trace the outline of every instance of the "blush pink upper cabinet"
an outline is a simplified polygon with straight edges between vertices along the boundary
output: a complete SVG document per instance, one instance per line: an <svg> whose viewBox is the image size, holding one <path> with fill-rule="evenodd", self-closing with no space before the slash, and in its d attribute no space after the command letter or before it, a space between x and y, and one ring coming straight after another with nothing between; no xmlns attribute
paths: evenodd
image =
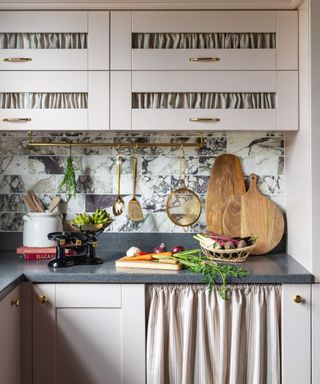
<svg viewBox="0 0 320 384"><path fill-rule="evenodd" d="M105 11L1 11L0 16L0 70L16 70L20 71L29 70L109 70L109 12Z"/></svg>
<svg viewBox="0 0 320 384"><path fill-rule="evenodd" d="M298 70L298 16L296 11L129 11L127 12L111 12L111 70L118 70L286 70Z"/></svg>

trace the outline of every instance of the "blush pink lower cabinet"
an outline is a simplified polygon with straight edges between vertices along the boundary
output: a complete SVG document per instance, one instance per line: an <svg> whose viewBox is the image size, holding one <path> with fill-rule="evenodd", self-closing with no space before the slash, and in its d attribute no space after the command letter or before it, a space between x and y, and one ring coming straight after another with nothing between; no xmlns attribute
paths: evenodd
<svg viewBox="0 0 320 384"><path fill-rule="evenodd" d="M33 384L68 384L72 383L83 384L143 384L145 380L145 317L144 286L131 284L39 284L33 286Z"/></svg>
<svg viewBox="0 0 320 384"><path fill-rule="evenodd" d="M0 383L7 384L19 384L23 382L21 378L21 296L20 287L17 287L7 295L4 299L0 301Z"/></svg>
<svg viewBox="0 0 320 384"><path fill-rule="evenodd" d="M311 292L312 286L308 284L290 285L282 285L281 337L282 347L282 384L311 384L311 372L312 362L311 351L312 341L311 326L312 304L312 297Z"/></svg>

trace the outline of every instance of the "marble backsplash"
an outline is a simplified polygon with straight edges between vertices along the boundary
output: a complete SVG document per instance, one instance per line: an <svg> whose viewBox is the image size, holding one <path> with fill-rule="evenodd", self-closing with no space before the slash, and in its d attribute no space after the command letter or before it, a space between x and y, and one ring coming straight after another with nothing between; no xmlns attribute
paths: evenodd
<svg viewBox="0 0 320 384"><path fill-rule="evenodd" d="M21 132L0 133L0 232L22 231L23 222L22 217L27 210L22 200L23 195L29 188L36 192L45 205L49 205L52 198L57 195L61 196L64 202L60 208L63 213L67 215L67 219L71 219L79 212L92 212L98 207L111 209L117 190L115 170L117 148L97 147L93 148L72 148L77 178L78 194L67 202L65 192L59 188L70 148L58 147L40 147L28 148L28 134ZM118 217L108 230L115 232L193 232L203 229L205 225L204 209L198 224L186 229L175 226L167 217L165 211L165 202L169 192L177 186L179 178L179 149L156 146L161 142L197 141L198 135L190 133L178 134L132 133L128 134L104 132L76 133L45 133L35 135L35 139L50 141L62 140L67 141L77 140L83 142L99 141L116 143L137 141L154 142L156 147L139 149L137 194L143 208L144 220L138 223L130 222L126 211ZM284 138L282 133L248 132L216 132L206 135L206 148L186 148L188 186L199 195L204 205L210 170L217 156L227 153L235 154L241 158L243 170L246 176L254 171L259 177L259 190L285 209L284 168ZM120 151L123 158L121 186L121 192L126 203L130 200L132 191L132 180L130 172L130 149L124 149Z"/></svg>

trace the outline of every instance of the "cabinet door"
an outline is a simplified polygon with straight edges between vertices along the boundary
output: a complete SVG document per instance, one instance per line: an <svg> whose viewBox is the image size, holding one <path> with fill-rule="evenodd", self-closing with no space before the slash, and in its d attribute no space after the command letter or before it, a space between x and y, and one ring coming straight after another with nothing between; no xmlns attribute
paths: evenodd
<svg viewBox="0 0 320 384"><path fill-rule="evenodd" d="M98 129L104 130L109 128L109 75L107 71L92 71L88 72L80 71L52 71L31 72L27 74L22 71L0 72L0 130L75 130Z"/></svg>
<svg viewBox="0 0 320 384"><path fill-rule="evenodd" d="M282 288L282 384L298 384L302 383L307 384L311 383L311 289L310 285L302 285L283 285Z"/></svg>
<svg viewBox="0 0 320 384"><path fill-rule="evenodd" d="M135 71L131 73L127 71L111 71L111 129L119 129L121 124L122 129L147 130L298 130L298 73L294 71L254 71L250 72L230 71L203 71L199 72L187 71ZM131 95L131 108L128 96Z"/></svg>
<svg viewBox="0 0 320 384"><path fill-rule="evenodd" d="M30 70L107 70L109 66L109 12L105 11L27 11L1 11L0 16L0 70L16 70L21 71Z"/></svg>
<svg viewBox="0 0 320 384"><path fill-rule="evenodd" d="M0 302L0 338L1 342L0 351L0 382L8 384L21 384L21 329L20 287L17 287Z"/></svg>
<svg viewBox="0 0 320 384"><path fill-rule="evenodd" d="M145 330L144 287L140 285L123 286L119 285L76 284L68 285L35 285L34 308L34 383L63 384L74 382L81 384L123 384L140 384L145 382ZM43 296L46 296L45 303L41 303ZM44 361L42 353L46 353Z"/></svg>
<svg viewBox="0 0 320 384"><path fill-rule="evenodd" d="M286 70L298 70L298 16L296 11L135 11L131 12L111 12L111 70L178 70L273 70L277 69Z"/></svg>

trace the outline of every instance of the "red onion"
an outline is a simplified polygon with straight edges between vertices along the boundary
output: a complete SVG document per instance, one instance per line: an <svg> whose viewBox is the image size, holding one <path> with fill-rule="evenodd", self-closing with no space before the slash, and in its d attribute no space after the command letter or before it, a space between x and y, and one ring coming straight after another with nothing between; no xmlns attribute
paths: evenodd
<svg viewBox="0 0 320 384"><path fill-rule="evenodd" d="M166 249L166 245L165 243L161 243L160 245L154 248L153 252L156 254L168 251Z"/></svg>
<svg viewBox="0 0 320 384"><path fill-rule="evenodd" d="M185 248L182 246L178 245L176 246L175 246L172 248L171 249L172 254L174 254L185 251Z"/></svg>

